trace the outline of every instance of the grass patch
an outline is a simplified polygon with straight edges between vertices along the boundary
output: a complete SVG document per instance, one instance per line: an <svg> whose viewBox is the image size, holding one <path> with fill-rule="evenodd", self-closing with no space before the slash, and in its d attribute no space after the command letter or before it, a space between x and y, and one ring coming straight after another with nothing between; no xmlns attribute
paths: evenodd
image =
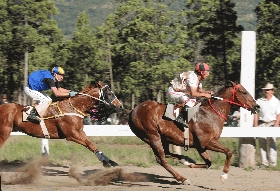
<svg viewBox="0 0 280 191"><path fill-rule="evenodd" d="M122 166L127 165L131 165L145 167L149 167L157 164L156 160L151 148L137 137L90 137L90 139L100 151L101 151L107 156ZM54 164L67 165L70 163L78 163L85 166L90 165L101 164L93 153L81 145L64 140L49 140L50 152L50 161ZM21 161L27 161L41 156L41 139L35 138L28 136L11 136L2 147L0 150L0 161L4 160L10 162L18 160ZM220 143L229 148L233 154L231 161L231 166L238 166L238 138L221 138ZM224 165L226 156L221 153L211 152L212 165L211 169L221 169ZM198 163L204 163L196 149L190 148L187 152L182 149L182 154L188 156L193 159ZM260 165L260 155L257 140L256 143L256 164ZM169 164L173 166L184 166L176 160L172 159L167 159ZM280 170L279 163L279 159L277 167L269 167L268 170ZM277 147L280 148L280 142L277 140ZM252 170L249 168L245 170ZM278 153L278 159L279 157L279 151Z"/></svg>

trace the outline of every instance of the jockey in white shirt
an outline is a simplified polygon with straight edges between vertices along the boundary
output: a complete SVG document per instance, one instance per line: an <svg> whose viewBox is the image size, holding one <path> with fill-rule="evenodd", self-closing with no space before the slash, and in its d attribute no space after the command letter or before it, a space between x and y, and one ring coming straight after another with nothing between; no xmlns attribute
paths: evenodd
<svg viewBox="0 0 280 191"><path fill-rule="evenodd" d="M173 101L177 103L185 103L186 108L187 107L193 107L196 103L196 98L199 97L204 97L208 99L211 98L212 91L207 91L203 90L201 81L205 79L209 76L209 71L210 69L207 63L198 63L196 66L194 71L190 71L181 73L178 78L176 78L170 82L171 84L168 89L167 94L168 98ZM176 122L177 121L184 124L185 125L187 125L181 115L180 115L176 118Z"/></svg>

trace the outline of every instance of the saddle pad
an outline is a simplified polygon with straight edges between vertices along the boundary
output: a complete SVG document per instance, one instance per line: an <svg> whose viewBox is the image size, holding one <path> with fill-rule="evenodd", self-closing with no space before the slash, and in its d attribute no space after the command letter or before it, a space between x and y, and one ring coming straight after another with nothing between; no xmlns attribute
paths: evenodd
<svg viewBox="0 0 280 191"><path fill-rule="evenodd" d="M173 120L175 120L174 111L174 105L172 104L168 104L166 108L164 116Z"/></svg>
<svg viewBox="0 0 280 191"><path fill-rule="evenodd" d="M199 109L199 107L201 104L202 103L198 103L198 104L191 108L187 108L188 114L188 115L187 118L188 116L187 122L188 122L192 119Z"/></svg>

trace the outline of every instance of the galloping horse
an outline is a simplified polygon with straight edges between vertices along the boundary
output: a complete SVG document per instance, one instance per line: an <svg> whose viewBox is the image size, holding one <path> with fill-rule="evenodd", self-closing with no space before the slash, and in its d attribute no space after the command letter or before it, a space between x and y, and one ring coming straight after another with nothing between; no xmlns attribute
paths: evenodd
<svg viewBox="0 0 280 191"><path fill-rule="evenodd" d="M259 107L256 102L247 90L241 85L230 81L226 86L222 88L210 99L202 101L198 111L189 122L189 144L190 148L196 148L198 152L206 164L192 164L187 166L194 168L208 168L211 166L210 151L214 151L223 153L226 155L226 159L223 171L225 173L221 176L222 180L227 179L227 174L229 170L230 161L232 154L230 150L218 142L223 129L224 123L230 111L231 106L234 105L245 108L253 113L257 112ZM130 128L134 134L149 145L152 149L156 157L157 162L173 175L176 180L185 184L190 184L190 181L173 170L167 162L165 158L176 158L180 160L185 156L169 153L169 144L184 146L184 128L180 127L176 122L163 117L167 105L153 101L145 101L132 110L129 116L129 124Z"/></svg>
<svg viewBox="0 0 280 191"><path fill-rule="evenodd" d="M83 120L84 116L88 115L93 107L100 106L104 107L112 112L115 109L122 108L122 104L113 93L108 86L99 81L96 84L87 86L75 96L70 98L64 98L63 100L55 102L49 106L43 117L47 133L50 139L64 139L75 142L84 146L94 153L101 162L103 162L103 166L107 167L119 165L117 163L111 160L102 153L96 147L88 138L83 130L84 125ZM15 103L8 103L0 106L0 149L8 138L13 129L14 128L31 136L39 138L44 138L46 133L43 133L42 127L38 124L32 123L27 121L23 121L23 112L26 108L22 105Z"/></svg>

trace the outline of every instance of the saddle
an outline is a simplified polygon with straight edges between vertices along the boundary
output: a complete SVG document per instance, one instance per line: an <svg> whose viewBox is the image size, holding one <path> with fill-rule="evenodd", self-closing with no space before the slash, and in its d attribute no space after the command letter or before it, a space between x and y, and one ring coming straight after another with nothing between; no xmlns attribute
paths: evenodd
<svg viewBox="0 0 280 191"><path fill-rule="evenodd" d="M164 115L166 117L172 120L176 120L176 118L181 114L179 113L183 113L183 117L186 122L188 123L194 116L199 109L199 107L201 104L200 102L195 105L195 106L190 108L182 105L180 104L175 105L170 103L168 104L167 105Z"/></svg>
<svg viewBox="0 0 280 191"><path fill-rule="evenodd" d="M187 107L182 105L183 104L172 105L174 104L168 104L165 111L164 116L174 121L178 121L178 117L180 120L180 115L182 116L182 120L184 121L179 121L179 122L183 124L184 128L184 149L187 151L189 147L189 131L188 124L190 120L194 117L196 113L199 109L199 107L201 104L199 101L194 107L190 108Z"/></svg>

